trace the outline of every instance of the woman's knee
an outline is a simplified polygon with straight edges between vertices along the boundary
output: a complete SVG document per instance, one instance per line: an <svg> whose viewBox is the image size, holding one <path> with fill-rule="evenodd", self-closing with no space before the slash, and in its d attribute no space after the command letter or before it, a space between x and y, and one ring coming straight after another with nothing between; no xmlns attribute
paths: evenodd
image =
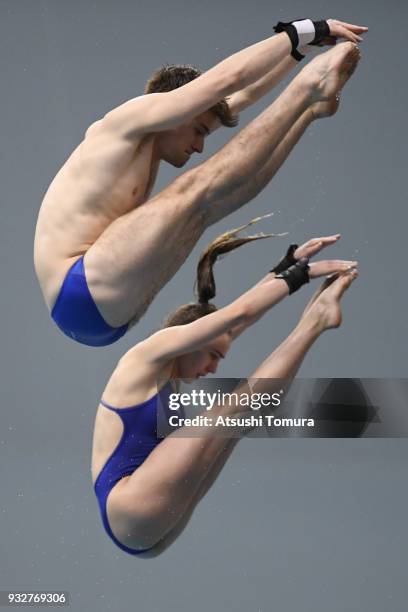
<svg viewBox="0 0 408 612"><path fill-rule="evenodd" d="M148 549L157 554L153 549L157 546L169 530L178 512L171 508L168 502L158 499L149 499L140 501L133 499L127 503L122 500L119 505L112 505L109 511L111 527L117 538L124 544L132 548Z"/></svg>

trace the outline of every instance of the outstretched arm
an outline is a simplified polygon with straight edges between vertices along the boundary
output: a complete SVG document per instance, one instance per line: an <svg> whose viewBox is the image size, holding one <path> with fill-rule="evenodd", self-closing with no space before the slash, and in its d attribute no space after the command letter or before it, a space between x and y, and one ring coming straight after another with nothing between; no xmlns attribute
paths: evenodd
<svg viewBox="0 0 408 612"><path fill-rule="evenodd" d="M282 59L278 65L253 83L231 95L228 100L229 105L233 113L237 114L254 104L260 99L267 94L278 84L282 81L293 68L299 65L298 61L290 55ZM336 44L337 39L343 39L358 43L362 41L360 34L366 33L368 28L346 23L337 20L329 19L327 22L330 29L330 36L322 41L321 46L332 45ZM311 47L308 45L299 50L302 54L306 54ZM213 129L221 124L217 122Z"/></svg>
<svg viewBox="0 0 408 612"><path fill-rule="evenodd" d="M232 94L228 99L228 104L233 114L238 114L255 103L260 99L267 94L286 77L293 68L300 63L292 57L288 56L283 59L275 68L250 85ZM217 122L217 128L221 124Z"/></svg>
<svg viewBox="0 0 408 612"><path fill-rule="evenodd" d="M241 90L241 101L237 98L236 104L243 108L245 98L255 100L254 90L247 89L248 96L242 92L258 80L257 89L259 93L258 97L270 89L268 73L274 70L292 52L292 44L286 32L281 32L232 55L184 86L168 92L148 94L131 100L108 113L103 120L105 124L128 137L175 128L185 122L190 120L215 105L218 101ZM367 29L329 19L330 37L338 36L357 42L359 33ZM258 81L266 76L264 81Z"/></svg>
<svg viewBox="0 0 408 612"><path fill-rule="evenodd" d="M357 265L357 261L341 260L324 260L315 262L309 264L309 278L311 279L342 272ZM335 235L311 239L296 249L293 253L293 258L295 262L303 258L310 258L316 255L325 247L335 244L341 238L340 234ZM231 332L234 339L237 337L250 326L254 324L264 313L262 310L254 313L253 317L236 325ZM272 271L259 281L258 286L269 282L277 275ZM292 262L287 264L283 269L287 268Z"/></svg>
<svg viewBox="0 0 408 612"><path fill-rule="evenodd" d="M288 284L283 280L271 277L270 281L256 285L227 306L213 313L203 317L189 324L165 328L155 333L138 346L144 349L144 354L148 360L158 362L165 362L177 356L198 350L223 333L229 332L237 326L244 325L248 326L254 317L258 317L289 294Z"/></svg>
<svg viewBox="0 0 408 612"><path fill-rule="evenodd" d="M286 33L282 32L236 53L221 62L192 81L181 87L168 92L148 94L131 100L108 113L103 120L107 124L123 133L130 136L137 134L162 131L176 127L214 106L221 99L243 89L263 76L277 66L283 58L288 57L291 49L291 43Z"/></svg>
<svg viewBox="0 0 408 612"><path fill-rule="evenodd" d="M223 333L230 332L234 338L260 318L270 309L289 294L289 287L287 281L272 274L269 274L266 278L246 292L229 305L213 313L203 317L189 324L165 328L155 333L143 342L144 353L149 361L160 362L165 362L180 355L198 350ZM339 260L335 261L326 260L318 262L310 268L309 277L315 278L335 272L343 272L348 268L357 263L355 262Z"/></svg>

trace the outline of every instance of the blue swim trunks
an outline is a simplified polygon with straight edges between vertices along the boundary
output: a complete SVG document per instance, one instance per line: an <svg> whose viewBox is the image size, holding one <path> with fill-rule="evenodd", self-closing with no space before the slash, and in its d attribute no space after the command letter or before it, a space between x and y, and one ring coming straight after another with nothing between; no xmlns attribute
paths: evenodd
<svg viewBox="0 0 408 612"><path fill-rule="evenodd" d="M113 343L123 336L128 328L128 324L118 327L111 327L103 318L98 310L90 292L86 280L83 257L80 257L74 264L67 273L55 304L51 313L52 318L64 334L80 343L92 346L105 346Z"/></svg>

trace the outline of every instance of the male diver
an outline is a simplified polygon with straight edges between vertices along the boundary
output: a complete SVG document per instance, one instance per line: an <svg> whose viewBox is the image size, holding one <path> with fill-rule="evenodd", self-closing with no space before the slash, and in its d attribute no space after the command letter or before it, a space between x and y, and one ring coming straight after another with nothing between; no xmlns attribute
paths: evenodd
<svg viewBox="0 0 408 612"><path fill-rule="evenodd" d="M181 266L205 229L251 200L268 184L313 119L334 114L338 105L338 94L356 67L360 56L357 45L367 28L333 20L315 22L307 19L275 26L277 34L232 55L203 74L191 67L169 66L156 73L149 82L145 95L130 100L109 112L90 126L83 139L53 180L43 200L37 223L34 250L35 268L45 300L54 321L66 335L81 343L100 347L115 342L142 316L155 296ZM237 114L269 91L303 56L303 50L309 45L334 44L339 37L348 40L312 60L293 80L275 102L208 160L180 176L161 192L149 199L161 160L181 168L193 154L202 152L206 136L220 125L235 126Z"/></svg>

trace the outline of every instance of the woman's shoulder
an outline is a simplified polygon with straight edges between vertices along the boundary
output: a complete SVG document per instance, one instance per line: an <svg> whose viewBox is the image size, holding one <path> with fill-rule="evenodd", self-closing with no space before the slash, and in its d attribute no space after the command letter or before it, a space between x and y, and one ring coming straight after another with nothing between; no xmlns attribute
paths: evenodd
<svg viewBox="0 0 408 612"><path fill-rule="evenodd" d="M113 400L112 404L121 406L141 403L156 393L169 379L171 371L171 363L167 364L159 364L150 358L149 349L145 344L146 341L142 341L125 353L118 363L104 391L103 396L107 401Z"/></svg>

